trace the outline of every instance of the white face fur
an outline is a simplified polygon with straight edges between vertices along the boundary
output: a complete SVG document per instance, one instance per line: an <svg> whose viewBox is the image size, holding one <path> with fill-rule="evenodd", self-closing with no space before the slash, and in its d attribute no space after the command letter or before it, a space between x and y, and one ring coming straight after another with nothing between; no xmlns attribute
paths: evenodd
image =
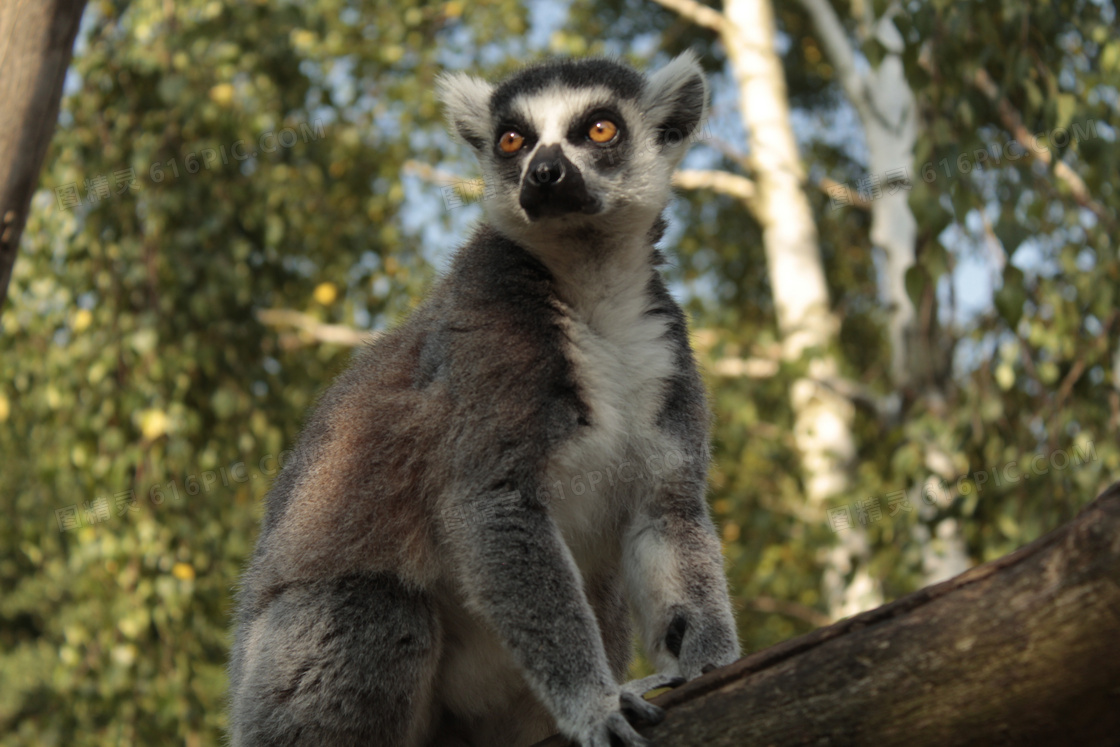
<svg viewBox="0 0 1120 747"><path fill-rule="evenodd" d="M610 60L561 61L528 68L496 87L484 81L461 73L441 76L437 84L453 132L473 148L482 166L487 187L484 205L491 226L527 248L548 251L558 240L570 246L573 239L600 245L625 237L644 237L669 200L671 176L699 126L706 107L707 90L701 67L688 51L648 78ZM553 164L558 156L578 174L572 181L570 168L564 188L578 192L579 208L555 207L536 214L527 208L527 193L535 189L530 173L546 161ZM548 192L541 198L546 203L556 195Z"/></svg>

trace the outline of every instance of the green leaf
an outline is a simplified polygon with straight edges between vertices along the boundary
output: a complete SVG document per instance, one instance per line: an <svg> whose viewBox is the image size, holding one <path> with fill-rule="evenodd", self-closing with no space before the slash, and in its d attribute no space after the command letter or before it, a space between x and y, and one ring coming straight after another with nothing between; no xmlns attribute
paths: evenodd
<svg viewBox="0 0 1120 747"><path fill-rule="evenodd" d="M994 297L994 303L999 313L1007 322L1010 329L1014 330L1023 316L1023 308L1027 298L1023 285L1023 272L1008 262L1003 274L1003 285L996 293Z"/></svg>
<svg viewBox="0 0 1120 747"><path fill-rule="evenodd" d="M931 282L929 274L925 267L919 264L915 264L906 271L904 280L907 294L910 299L912 304L916 307L920 305Z"/></svg>

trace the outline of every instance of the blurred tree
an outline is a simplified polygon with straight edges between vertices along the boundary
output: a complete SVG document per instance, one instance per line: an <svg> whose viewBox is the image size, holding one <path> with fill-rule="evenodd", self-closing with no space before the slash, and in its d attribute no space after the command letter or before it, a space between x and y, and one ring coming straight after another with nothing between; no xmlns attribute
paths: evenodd
<svg viewBox="0 0 1120 747"><path fill-rule="evenodd" d="M859 180L856 191L841 183L828 189L832 201L847 205L859 199L872 215L869 237L875 248L884 252L879 276L880 296L886 301L888 318L886 328L890 352L890 381L898 397L912 399L916 390L935 384L930 378L930 351L922 345L923 339L914 334L915 310L907 291L907 277L921 273L914 265L918 226L909 202L919 121L916 99L906 78L902 57L906 44L893 19L901 10L897 4L888 5L879 17L870 2L856 2L849 6L853 34L827 0L800 0L811 16L817 37L836 71L836 80L859 118L862 137L868 152L868 175ZM941 524L937 548L922 526L913 535L927 571L924 581L931 584L961 573L970 566L963 541L954 521ZM870 600L849 594L842 611L847 615L866 607ZM865 541L859 541L854 556L863 567L869 560ZM846 539L850 545L864 534L850 531ZM825 584L837 587L837 578L826 578Z"/></svg>
<svg viewBox="0 0 1120 747"><path fill-rule="evenodd" d="M7 103L0 113L0 152L6 155L0 166L0 308L2 308L31 200L46 151L55 128L63 82L86 0L57 0L29 7L8 3L0 7L0 62L3 66L0 78L0 99Z"/></svg>

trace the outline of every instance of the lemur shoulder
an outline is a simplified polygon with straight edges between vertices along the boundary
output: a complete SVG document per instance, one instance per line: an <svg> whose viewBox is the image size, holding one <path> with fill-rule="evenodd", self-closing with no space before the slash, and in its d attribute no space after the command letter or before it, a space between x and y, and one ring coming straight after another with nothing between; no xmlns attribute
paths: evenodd
<svg viewBox="0 0 1120 747"><path fill-rule="evenodd" d="M242 581L231 667L231 737L235 745L493 746L531 744L557 730L587 747L648 744L635 728L663 714L640 695L736 660L739 646L718 543L705 501L709 415L682 314L657 270L661 216L670 198L670 179L706 109L706 83L695 57L686 53L648 77L611 60L560 61L529 67L497 86L463 74L445 75L438 83L452 131L476 152L487 183L486 218L426 300L402 325L378 338L324 394L269 496L257 548ZM622 685L631 655L631 616L658 675Z"/></svg>

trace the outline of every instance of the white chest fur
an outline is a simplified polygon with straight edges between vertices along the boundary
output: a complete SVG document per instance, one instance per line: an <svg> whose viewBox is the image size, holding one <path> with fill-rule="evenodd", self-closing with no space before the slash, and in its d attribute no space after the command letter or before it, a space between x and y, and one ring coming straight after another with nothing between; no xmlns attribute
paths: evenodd
<svg viewBox="0 0 1120 747"><path fill-rule="evenodd" d="M674 371L675 354L666 337L665 316L647 314L652 302L647 291L652 267L636 267L631 276L614 277L609 287L590 297L575 298L577 305L562 307L567 349L581 397L589 409L588 422L550 460L547 481L550 509L578 563L585 568L606 550L604 538L617 537L616 520L653 485L671 447L656 425L668 379Z"/></svg>

